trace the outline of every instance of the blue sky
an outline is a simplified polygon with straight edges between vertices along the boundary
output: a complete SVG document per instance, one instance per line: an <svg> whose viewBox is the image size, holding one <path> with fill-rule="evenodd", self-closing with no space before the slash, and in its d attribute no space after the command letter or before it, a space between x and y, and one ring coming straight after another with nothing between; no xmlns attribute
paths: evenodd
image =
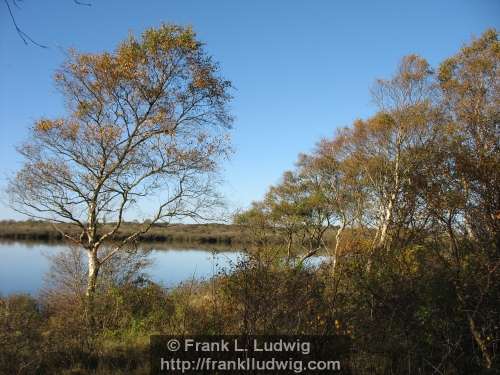
<svg viewBox="0 0 500 375"><path fill-rule="evenodd" d="M192 26L211 55L220 62L223 73L236 87L231 111L236 117L233 134L235 153L231 161L225 164L223 175L225 182L222 189L232 208L247 207L250 202L261 198L270 184L278 182L283 171L292 168L298 153L311 151L320 137L331 136L337 127L350 124L354 119L366 117L375 111L368 90L376 78L389 76L402 56L409 53L417 53L427 58L433 66L455 52L474 35L478 36L488 27L500 27L500 2L495 0L393 1L238 1L150 0L146 1L88 0L93 6L78 6L71 0L53 0L47 1L23 0L21 9L13 8L18 24L35 40L51 47L46 49L24 45L12 25L4 3L0 2L0 185L4 187L6 178L22 165L14 148L26 137L28 126L39 117L50 117L64 114L64 104L52 81L53 72L64 59L63 50L70 47L89 52L111 50L130 32L137 34L146 28L166 22ZM22 218L0 202L0 219Z"/></svg>

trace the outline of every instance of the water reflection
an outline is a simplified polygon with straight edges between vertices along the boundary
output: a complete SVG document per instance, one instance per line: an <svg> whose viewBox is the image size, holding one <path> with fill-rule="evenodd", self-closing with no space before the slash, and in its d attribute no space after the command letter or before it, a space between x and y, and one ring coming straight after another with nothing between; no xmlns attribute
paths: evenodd
<svg viewBox="0 0 500 375"><path fill-rule="evenodd" d="M68 249L65 245L50 243L28 243L13 242L9 243L0 243L0 293L4 295L12 293L27 293L36 294L42 286L45 274L49 271L50 265L49 257ZM171 249L164 250L152 250L148 253L152 261L152 265L145 272L155 281L168 288L180 282L194 278L199 279L211 277L219 269L230 266L236 262L241 253L236 251L222 251L212 252L205 249Z"/></svg>
<svg viewBox="0 0 500 375"><path fill-rule="evenodd" d="M211 248L183 249L178 247L173 248L156 244L148 244L143 247L149 254L152 264L145 271L152 280L166 287L171 287L181 282L196 279L207 279L224 269L228 269L242 257L242 252L235 251L225 248L224 250ZM66 250L66 246L59 243L13 242L0 242L0 294L23 293L36 294L43 285L45 276L50 267L50 257ZM323 261L324 257L319 256L309 259L307 263L311 265L317 265Z"/></svg>

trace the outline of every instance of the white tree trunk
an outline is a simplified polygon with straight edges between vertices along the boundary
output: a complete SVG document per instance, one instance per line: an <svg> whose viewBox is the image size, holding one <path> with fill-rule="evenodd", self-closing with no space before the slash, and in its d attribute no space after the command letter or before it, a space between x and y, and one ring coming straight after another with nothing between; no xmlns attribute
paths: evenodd
<svg viewBox="0 0 500 375"><path fill-rule="evenodd" d="M87 286L86 295L88 302L92 303L93 298L95 293L97 283L97 279L100 266L97 256L97 252L94 248L94 250L88 250L88 271Z"/></svg>
<svg viewBox="0 0 500 375"><path fill-rule="evenodd" d="M387 236L390 223L392 220L394 204L395 203L396 195L395 193L392 193L389 200L387 207L385 209L381 227L380 230L380 235L378 243L379 246L383 246L387 240Z"/></svg>
<svg viewBox="0 0 500 375"><path fill-rule="evenodd" d="M390 196L386 207L385 208L383 220L380 233L380 237L378 242L378 246L381 247L386 244L388 233L389 227L393 219L393 214L394 208L400 187L400 152L399 149L395 157L394 176L394 182Z"/></svg>
<svg viewBox="0 0 500 375"><path fill-rule="evenodd" d="M335 238L335 244L333 256L332 265L332 273L334 277L335 275L338 261L339 253L340 246L339 246L343 231L344 231L346 225L343 223L342 225L337 231Z"/></svg>

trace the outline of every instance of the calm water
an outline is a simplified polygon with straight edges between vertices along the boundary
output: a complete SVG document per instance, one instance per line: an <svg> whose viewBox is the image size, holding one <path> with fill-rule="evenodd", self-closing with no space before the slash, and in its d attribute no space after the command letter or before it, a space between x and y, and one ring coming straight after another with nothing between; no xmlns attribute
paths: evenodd
<svg viewBox="0 0 500 375"><path fill-rule="evenodd" d="M35 294L43 286L44 276L51 266L48 256L53 255L65 250L65 246L61 245L48 244L0 243L0 294L21 293L30 293ZM145 271L155 281L167 286L171 286L183 281L193 279L208 278L222 268L226 268L235 262L242 253L236 252L218 252L215 256L210 251L195 249L173 249L165 250L151 250L150 257L154 263Z"/></svg>

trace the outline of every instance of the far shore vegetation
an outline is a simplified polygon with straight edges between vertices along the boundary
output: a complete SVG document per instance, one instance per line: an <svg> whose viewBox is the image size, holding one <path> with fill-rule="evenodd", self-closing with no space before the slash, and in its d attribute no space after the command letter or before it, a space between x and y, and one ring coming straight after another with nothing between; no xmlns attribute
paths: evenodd
<svg viewBox="0 0 500 375"><path fill-rule="evenodd" d="M249 228L244 225L212 223L204 224L163 224L159 223L152 226L150 230L138 238L143 247L154 246L159 248L174 246L182 248L191 247L202 248L223 248L239 249L256 246L255 240ZM22 221L10 220L2 220L0 224L0 241L31 241L57 242L64 243L65 240L59 231L48 221L36 220L26 220ZM124 222L116 235L117 240L124 239L132 233L136 232L143 223L133 222ZM336 228L331 228L325 235L326 243L334 245ZM277 244L283 241L280 236L276 235L268 240ZM113 223L103 224L103 232L114 225ZM71 233L72 226L68 224L67 232ZM64 228L64 224L59 226Z"/></svg>
<svg viewBox="0 0 500 375"><path fill-rule="evenodd" d="M199 244L222 244L227 245L236 244L240 244L245 242L244 234L239 226L220 224L176 224L170 225L154 224L148 232L140 236L139 241L146 242L182 243ZM56 230L50 222L33 220L20 221L7 220L0 222L0 239L7 240L23 241L27 240L32 241L63 241L64 239L60 232ZM122 226L116 235L116 239L122 239L137 231L141 224L133 222L122 223ZM102 230L105 231L113 226L113 222L108 224L104 224ZM68 224L67 230L70 234L73 227ZM64 224L58 226L65 228Z"/></svg>

